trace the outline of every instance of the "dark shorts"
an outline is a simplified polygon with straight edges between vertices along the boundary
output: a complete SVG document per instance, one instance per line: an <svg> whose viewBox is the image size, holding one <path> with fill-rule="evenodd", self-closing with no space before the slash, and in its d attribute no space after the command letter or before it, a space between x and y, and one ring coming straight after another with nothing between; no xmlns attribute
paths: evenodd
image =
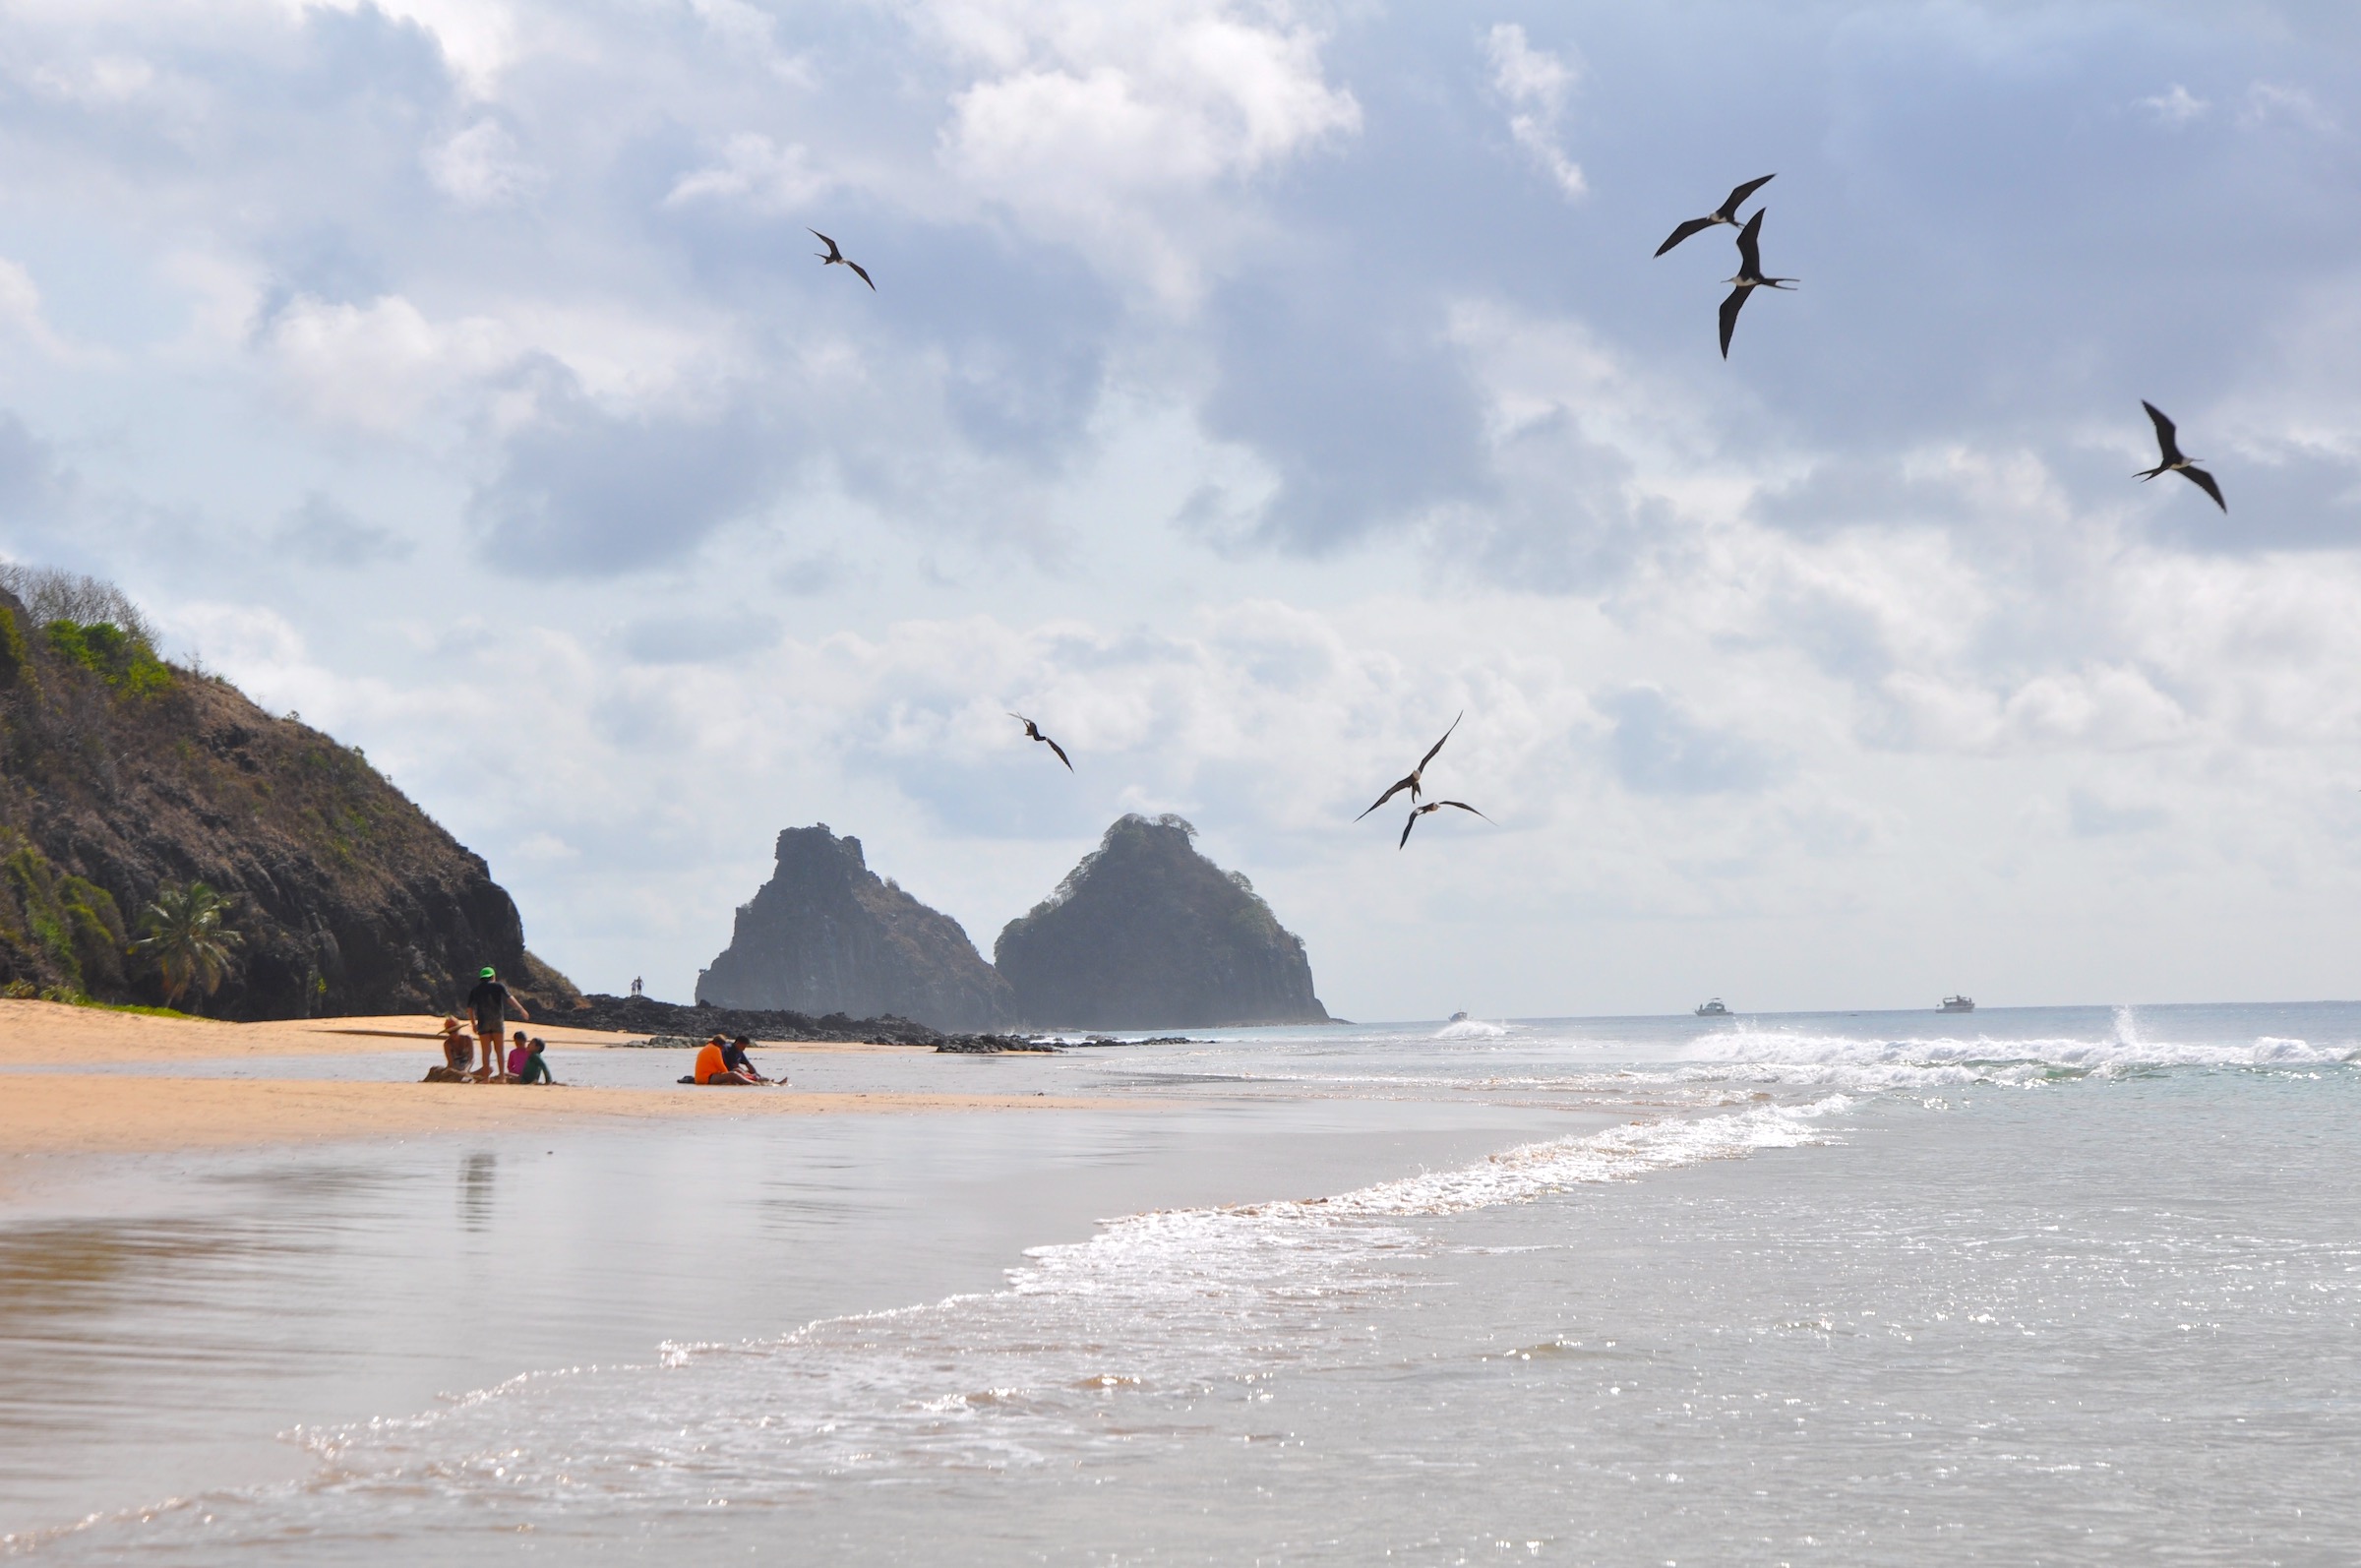
<svg viewBox="0 0 2361 1568"><path fill-rule="evenodd" d="M488 1020L480 1018L474 1020L474 1031L479 1038L487 1037L497 1039L502 1037L504 1032L503 1020L497 1016Z"/></svg>

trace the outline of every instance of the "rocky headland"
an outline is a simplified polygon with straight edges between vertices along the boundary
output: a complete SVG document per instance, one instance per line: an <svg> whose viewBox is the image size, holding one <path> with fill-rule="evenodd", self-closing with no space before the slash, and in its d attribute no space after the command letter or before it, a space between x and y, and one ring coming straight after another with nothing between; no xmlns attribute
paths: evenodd
<svg viewBox="0 0 2361 1568"><path fill-rule="evenodd" d="M1178 815L1130 815L1119 819L1047 900L1002 930L996 946L996 967L1014 992L1017 1017L1033 1028L1125 1029L1326 1022L1302 941L1284 928L1242 874L1225 872L1195 850L1193 827Z"/></svg>
<svg viewBox="0 0 2361 1568"><path fill-rule="evenodd" d="M109 621L35 614L18 594L0 588L0 984L16 994L155 1004L165 998L155 971L128 952L144 908L168 886L202 881L232 899L227 923L240 938L217 992L192 1003L218 1017L249 1020L446 1010L455 1004L479 965L495 964L538 1006L572 1000L574 987L526 951L518 910L485 866L350 749L293 717L268 714L223 680L160 660L133 611Z"/></svg>
<svg viewBox="0 0 2361 1568"><path fill-rule="evenodd" d="M731 942L698 977L696 998L719 1007L787 1011L810 1015L906 1015L938 1030L989 1030L1011 1018L1013 1010L1009 987L981 956L957 921L922 903L868 868L859 838L837 836L824 823L781 831L776 842L774 874L737 914Z"/></svg>

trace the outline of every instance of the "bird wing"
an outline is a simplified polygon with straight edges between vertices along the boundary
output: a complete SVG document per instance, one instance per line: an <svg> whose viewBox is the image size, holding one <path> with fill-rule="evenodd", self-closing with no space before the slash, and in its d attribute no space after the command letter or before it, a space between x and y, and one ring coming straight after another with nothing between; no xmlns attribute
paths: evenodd
<svg viewBox="0 0 2361 1568"><path fill-rule="evenodd" d="M1406 845L1407 839L1420 816L1424 814L1425 809L1414 807L1409 815L1397 846L1398 850Z"/></svg>
<svg viewBox="0 0 2361 1568"><path fill-rule="evenodd" d="M1676 226L1667 239L1660 246L1655 255L1660 257L1696 233L1713 226L1720 220L1716 217L1710 216L1685 221Z"/></svg>
<svg viewBox="0 0 2361 1568"><path fill-rule="evenodd" d="M1737 208L1761 186L1768 183L1776 175L1767 175L1734 187L1716 216L1727 221L1734 221Z"/></svg>
<svg viewBox="0 0 2361 1568"><path fill-rule="evenodd" d="M1406 789L1415 787L1413 778L1406 777L1391 786L1367 809L1354 819L1361 820L1384 805L1397 794Z"/></svg>
<svg viewBox="0 0 2361 1568"><path fill-rule="evenodd" d="M1057 742L1045 735L1039 735L1037 738L1043 741L1068 769L1073 772L1070 760Z"/></svg>
<svg viewBox="0 0 2361 1568"><path fill-rule="evenodd" d="M1758 209L1741 230L1736 241L1741 260L1740 276L1759 277L1761 273L1758 239L1765 210Z"/></svg>
<svg viewBox="0 0 2361 1568"><path fill-rule="evenodd" d="M1423 773L1423 767L1428 764L1439 752L1465 714L1463 709L1461 714L1456 717L1443 738L1439 739L1431 749L1425 754L1414 774Z"/></svg>
<svg viewBox="0 0 2361 1568"><path fill-rule="evenodd" d="M1479 810L1466 803L1454 800L1444 800L1434 803L1434 807L1450 806L1472 813L1488 821L1492 820Z"/></svg>
<svg viewBox="0 0 2361 1568"><path fill-rule="evenodd" d="M2184 466L2177 470L2207 493L2226 514L2226 505L2217 484L2211 475L2203 469L2192 466Z"/></svg>
<svg viewBox="0 0 2361 1568"><path fill-rule="evenodd" d="M825 260L831 262L842 260L836 241L815 229L810 230L828 247L828 254Z"/></svg>
<svg viewBox="0 0 2361 1568"><path fill-rule="evenodd" d="M875 284L866 271L860 264L847 260L844 264L857 275L875 291Z"/></svg>
<svg viewBox="0 0 2361 1568"><path fill-rule="evenodd" d="M1751 289L1750 285L1739 284L1724 302L1720 309L1720 335L1722 356L1726 359L1733 331L1739 313Z"/></svg>
<svg viewBox="0 0 2361 1568"><path fill-rule="evenodd" d="M2165 467L2182 460L2182 455L2177 446L2175 423L2153 405L2144 399L2142 405L2151 419Z"/></svg>
<svg viewBox="0 0 2361 1568"><path fill-rule="evenodd" d="M1034 722L1022 715L1011 711L1004 710L1008 716L1017 720L1024 728L1028 738L1037 738L1038 732Z"/></svg>

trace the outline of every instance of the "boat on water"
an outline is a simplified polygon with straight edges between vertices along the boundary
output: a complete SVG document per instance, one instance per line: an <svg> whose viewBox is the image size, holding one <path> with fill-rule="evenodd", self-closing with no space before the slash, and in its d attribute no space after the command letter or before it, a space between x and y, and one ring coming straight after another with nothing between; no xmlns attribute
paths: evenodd
<svg viewBox="0 0 2361 1568"><path fill-rule="evenodd" d="M1971 1013L1975 1007L1973 999L1963 995L1956 995L1944 998L1940 1004L1940 1010L1947 1013Z"/></svg>
<svg viewBox="0 0 2361 1568"><path fill-rule="evenodd" d="M1464 1010L1458 1010L1451 1014L1447 1023L1461 1023L1469 1020L1470 1014Z"/></svg>
<svg viewBox="0 0 2361 1568"><path fill-rule="evenodd" d="M1723 1017L1731 1015L1730 1011L1720 997L1714 997L1694 1008L1695 1015L1702 1017Z"/></svg>

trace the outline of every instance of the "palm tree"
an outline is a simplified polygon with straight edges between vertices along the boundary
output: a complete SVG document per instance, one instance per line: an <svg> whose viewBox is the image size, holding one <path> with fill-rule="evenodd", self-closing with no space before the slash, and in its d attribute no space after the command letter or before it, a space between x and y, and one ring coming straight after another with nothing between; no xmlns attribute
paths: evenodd
<svg viewBox="0 0 2361 1568"><path fill-rule="evenodd" d="M153 959L165 983L165 1003L172 1006L193 988L210 998L226 975L242 936L224 924L232 902L200 880L184 887L166 883L139 918L140 935L131 948Z"/></svg>

